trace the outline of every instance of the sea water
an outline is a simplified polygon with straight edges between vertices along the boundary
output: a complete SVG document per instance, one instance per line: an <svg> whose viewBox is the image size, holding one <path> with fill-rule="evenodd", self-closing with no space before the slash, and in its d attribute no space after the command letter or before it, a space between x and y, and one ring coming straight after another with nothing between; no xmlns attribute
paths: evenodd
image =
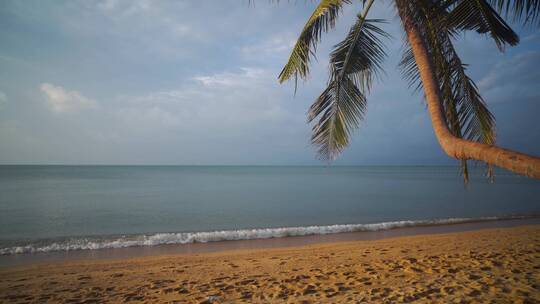
<svg viewBox="0 0 540 304"><path fill-rule="evenodd" d="M389 167L323 166L319 167L265 166L0 166L0 255L27 253L109 248L279 237L388 229L410 226L442 224L540 215L540 181L497 170L494 184L484 177L482 168L473 169L470 185L465 187L457 167L431 167L393 166Z"/></svg>

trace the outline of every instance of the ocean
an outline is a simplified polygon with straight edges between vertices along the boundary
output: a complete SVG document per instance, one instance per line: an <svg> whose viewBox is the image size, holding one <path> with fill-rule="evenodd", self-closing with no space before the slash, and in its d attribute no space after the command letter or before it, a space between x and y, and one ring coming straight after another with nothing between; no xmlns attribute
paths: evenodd
<svg viewBox="0 0 540 304"><path fill-rule="evenodd" d="M404 227L493 220L536 216L540 215L540 181L497 170L495 183L491 184L483 175L484 168L473 168L470 185L465 188L457 167L376 166L331 166L309 167L277 166L0 166L0 255L12 255L45 252L148 246L231 240L254 239L361 231L372 231Z"/></svg>

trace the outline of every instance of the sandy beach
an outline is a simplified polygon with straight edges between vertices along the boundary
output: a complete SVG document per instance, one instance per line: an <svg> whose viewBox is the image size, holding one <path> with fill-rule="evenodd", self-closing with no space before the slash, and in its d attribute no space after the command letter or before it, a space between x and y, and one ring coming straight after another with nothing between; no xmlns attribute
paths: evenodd
<svg viewBox="0 0 540 304"><path fill-rule="evenodd" d="M103 302L176 303L332 303L358 302L406 303L540 303L540 225L440 234L399 237L380 240L317 244L300 247L228 251L215 253L170 255L125 259L59 262L0 268L0 301L4 303L99 303Z"/></svg>

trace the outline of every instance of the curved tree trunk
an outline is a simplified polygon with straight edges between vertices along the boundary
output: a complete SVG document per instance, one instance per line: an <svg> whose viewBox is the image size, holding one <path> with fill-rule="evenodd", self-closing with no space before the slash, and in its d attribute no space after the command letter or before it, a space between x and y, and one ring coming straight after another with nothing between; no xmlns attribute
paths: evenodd
<svg viewBox="0 0 540 304"><path fill-rule="evenodd" d="M402 20L407 36L410 45L418 67L434 131L438 141L445 153L454 158L461 160L467 160L469 159L481 161L507 169L516 173L539 179L540 179L540 158L486 144L466 140L453 136L450 132L443 114L441 95L439 85L436 78L433 64L421 35L416 26L407 20ZM401 16L403 19L407 16Z"/></svg>

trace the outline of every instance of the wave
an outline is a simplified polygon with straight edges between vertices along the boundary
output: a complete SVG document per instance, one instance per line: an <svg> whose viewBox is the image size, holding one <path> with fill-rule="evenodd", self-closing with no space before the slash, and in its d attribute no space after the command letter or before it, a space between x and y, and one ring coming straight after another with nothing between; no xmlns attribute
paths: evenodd
<svg viewBox="0 0 540 304"><path fill-rule="evenodd" d="M43 242L12 247L0 248L0 255L8 255L30 253L42 253L60 251L89 250L122 248L140 246L152 246L172 244L178 244L201 243L221 241L244 240L276 238L299 236L334 234L338 233L387 230L407 227L430 226L489 221L530 218L530 216L508 216L502 217L458 218L435 219L429 220L409 220L362 224L344 224L320 226L290 227L230 230L199 232L159 233L103 238L73 238L60 241Z"/></svg>

